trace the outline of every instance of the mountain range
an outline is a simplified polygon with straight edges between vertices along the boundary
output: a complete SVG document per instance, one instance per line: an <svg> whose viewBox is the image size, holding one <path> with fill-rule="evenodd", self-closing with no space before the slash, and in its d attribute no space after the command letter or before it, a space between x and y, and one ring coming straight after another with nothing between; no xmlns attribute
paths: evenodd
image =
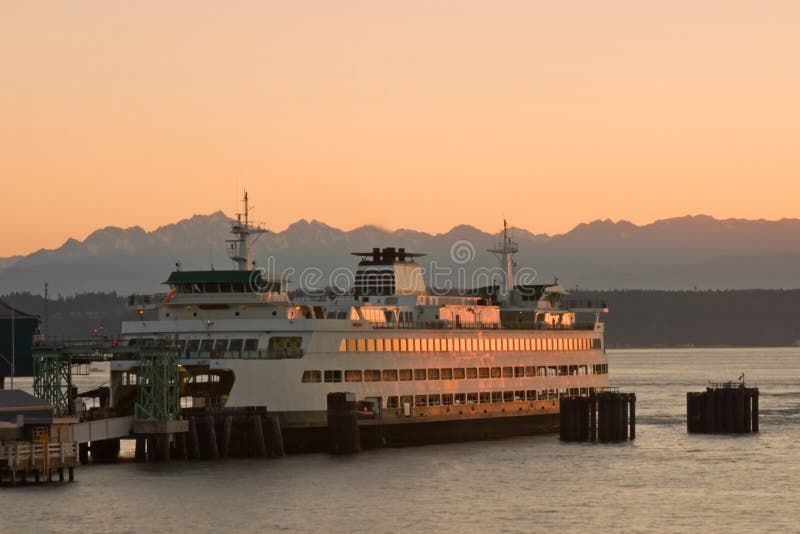
<svg viewBox="0 0 800 534"><path fill-rule="evenodd" d="M520 228L510 229L518 246L517 265L535 269L537 282L551 282L556 275L566 287L586 289L695 289L800 288L800 219L763 220L719 219L701 215L666 219L639 226L627 221L598 220L579 225L567 233L557 235L535 234ZM40 293L46 280L52 295L93 291L140 292L164 290L161 284L179 261L183 269L233 268L224 251L232 220L221 211L207 215L199 215L147 232L139 226L125 229L110 226L96 231L82 241L68 239L60 248L0 259L0 294L20 291ZM316 284L327 285L327 275L337 267L353 268L358 260L349 252L364 252L376 247L394 246L428 254L420 259L433 285L470 285L472 272L477 268L495 267L499 263L489 249L497 245L498 237L467 225L457 226L445 233L433 234L405 229L390 231L372 225L344 231L315 220L299 220L280 232L263 234L254 246L257 263L279 271L290 268L289 275L296 285L304 270L313 266L326 275ZM431 279L431 273L449 267L457 271ZM459 246L467 255L456 257L459 263L450 258Z"/></svg>

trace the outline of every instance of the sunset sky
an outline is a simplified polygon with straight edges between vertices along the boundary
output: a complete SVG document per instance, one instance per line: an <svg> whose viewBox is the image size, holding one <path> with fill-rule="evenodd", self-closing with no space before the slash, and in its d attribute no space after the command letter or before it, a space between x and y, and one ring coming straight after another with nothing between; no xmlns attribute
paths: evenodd
<svg viewBox="0 0 800 534"><path fill-rule="evenodd" d="M800 1L439 2L251 1L201 2L27 1L4 1L0 16L0 257L60 246L69 236L81 239L98 227L139 225L149 230L195 214L222 210L232 215L243 188L249 189L259 219L276 231L303 217L347 229L365 224L439 232L463 223L494 231L504 219L535 232L559 233L596 218L626 219L638 223L688 214L771 219L800 216Z"/></svg>

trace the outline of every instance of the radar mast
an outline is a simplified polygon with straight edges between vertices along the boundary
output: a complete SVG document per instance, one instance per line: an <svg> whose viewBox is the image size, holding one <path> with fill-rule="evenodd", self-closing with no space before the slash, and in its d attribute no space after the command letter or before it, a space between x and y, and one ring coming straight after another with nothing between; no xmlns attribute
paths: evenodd
<svg viewBox="0 0 800 534"><path fill-rule="evenodd" d="M514 285L513 271L517 263L513 259L513 255L518 252L518 244L511 239L506 219L504 219L503 229L499 236L497 248L493 249L488 249L488 252L494 253L500 261L501 267L504 271L506 279L501 282L501 289L500 300L504 302L511 302L511 295Z"/></svg>
<svg viewBox="0 0 800 534"><path fill-rule="evenodd" d="M253 245L261 235L268 231L259 225L251 227L249 213L254 209L249 206L248 194L245 190L243 201L244 205L243 213L236 213L236 220L232 226L231 233L237 238L226 240L228 247L228 255L233 262L237 270L246 271L255 269L255 262L253 258Z"/></svg>

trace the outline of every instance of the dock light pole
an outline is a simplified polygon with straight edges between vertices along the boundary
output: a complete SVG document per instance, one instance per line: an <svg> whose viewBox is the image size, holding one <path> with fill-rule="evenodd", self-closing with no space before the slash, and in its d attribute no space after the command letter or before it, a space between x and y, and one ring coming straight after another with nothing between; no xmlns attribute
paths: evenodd
<svg viewBox="0 0 800 534"><path fill-rule="evenodd" d="M12 350L11 373L11 379L10 383L12 391L14 388L15 366L15 311L13 306L11 306L11 340Z"/></svg>

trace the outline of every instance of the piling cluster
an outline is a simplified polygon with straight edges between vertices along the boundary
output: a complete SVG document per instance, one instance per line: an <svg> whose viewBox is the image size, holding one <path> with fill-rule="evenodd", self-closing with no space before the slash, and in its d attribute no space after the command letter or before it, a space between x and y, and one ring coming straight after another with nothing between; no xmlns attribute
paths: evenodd
<svg viewBox="0 0 800 534"><path fill-rule="evenodd" d="M687 392L687 432L692 433L716 433L729 434L759 432L759 389L754 387L747 387L742 383L728 383L712 384L704 392Z"/></svg>
<svg viewBox="0 0 800 534"><path fill-rule="evenodd" d="M360 434L358 422L358 404L353 393L344 392L328 393L327 403L328 450L334 454L352 454L360 451Z"/></svg>
<svg viewBox="0 0 800 534"><path fill-rule="evenodd" d="M285 455L279 417L267 415L266 407L242 407L238 408L192 409L184 410L183 416L188 420L188 432L175 433L172 440L167 440L162 436L137 436L135 457L136 461L161 461L171 459L183 460L190 459L208 459L213 460L231 457L279 457Z"/></svg>
<svg viewBox="0 0 800 534"><path fill-rule="evenodd" d="M623 393L612 391L603 391L594 393L587 397L565 397L560 400L560 440L569 442L586 441L606 443L611 442L619 442L635 439L635 423L636 419L635 410L636 396L632 393Z"/></svg>

